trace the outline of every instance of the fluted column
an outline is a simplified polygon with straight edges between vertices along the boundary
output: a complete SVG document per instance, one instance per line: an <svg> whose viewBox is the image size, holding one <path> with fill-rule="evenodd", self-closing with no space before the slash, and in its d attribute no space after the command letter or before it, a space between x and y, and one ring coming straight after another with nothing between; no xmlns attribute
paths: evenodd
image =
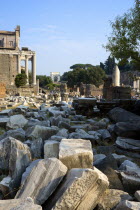
<svg viewBox="0 0 140 210"><path fill-rule="evenodd" d="M32 77L33 79L32 78L33 85L36 85L36 55L33 55L32 60Z"/></svg>
<svg viewBox="0 0 140 210"><path fill-rule="evenodd" d="M25 56L25 73L27 77L27 83L26 83L28 86L29 82L29 78L28 65L28 56Z"/></svg>
<svg viewBox="0 0 140 210"><path fill-rule="evenodd" d="M21 74L21 59L19 54L18 57L18 74Z"/></svg>

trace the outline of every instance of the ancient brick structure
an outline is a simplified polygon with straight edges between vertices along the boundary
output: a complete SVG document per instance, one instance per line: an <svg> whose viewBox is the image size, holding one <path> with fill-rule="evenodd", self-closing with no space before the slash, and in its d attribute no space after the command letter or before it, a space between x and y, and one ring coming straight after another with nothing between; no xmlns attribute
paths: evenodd
<svg viewBox="0 0 140 210"><path fill-rule="evenodd" d="M101 85L99 88L94 85L90 84L85 84L81 83L79 91L80 91L80 95L82 96L83 95L86 97L96 96L104 94L103 93L103 88Z"/></svg>
<svg viewBox="0 0 140 210"><path fill-rule="evenodd" d="M7 87L9 85L14 85L15 78L17 74L21 73L21 61L24 60L25 62L25 72L27 76L27 85L29 84L28 71L28 61L30 60L32 64L32 81L33 85L36 85L36 55L34 51L32 51L25 47L20 50L19 46L20 34L20 26L17 26L15 30L16 31L10 32L12 31L0 31L0 82L4 83L6 86Z"/></svg>
<svg viewBox="0 0 140 210"><path fill-rule="evenodd" d="M4 98L6 95L6 88L4 84L2 83L0 83L0 98Z"/></svg>
<svg viewBox="0 0 140 210"><path fill-rule="evenodd" d="M103 98L104 98L109 101L110 99L110 101L114 99L131 99L131 88L129 87L118 86L114 87L112 84L112 77L109 77L105 79L104 82L103 94Z"/></svg>

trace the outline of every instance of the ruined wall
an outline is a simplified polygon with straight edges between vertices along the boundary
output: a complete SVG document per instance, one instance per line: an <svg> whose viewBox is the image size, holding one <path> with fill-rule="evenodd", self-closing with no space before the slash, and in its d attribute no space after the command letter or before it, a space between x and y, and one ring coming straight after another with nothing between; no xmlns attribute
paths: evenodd
<svg viewBox="0 0 140 210"><path fill-rule="evenodd" d="M80 95L83 96L81 95L85 95L85 97L89 97L94 96L103 95L103 86L100 86L99 88L94 85L90 84L85 84L81 83L79 91L80 91Z"/></svg>
<svg viewBox="0 0 140 210"><path fill-rule="evenodd" d="M8 35L10 34L4 35L6 34L2 35L4 34L0 34L1 45L0 46L2 48L6 48L13 49L11 48L15 49L16 45L16 39L15 34L13 35Z"/></svg>
<svg viewBox="0 0 140 210"><path fill-rule="evenodd" d="M0 83L0 98L2 98L6 97L6 88L4 84L2 83Z"/></svg>
<svg viewBox="0 0 140 210"><path fill-rule="evenodd" d="M3 83L7 86L8 85L13 85L15 80L15 78L17 74L17 68L18 62L17 57L16 55L0 54L0 84L1 82Z"/></svg>
<svg viewBox="0 0 140 210"><path fill-rule="evenodd" d="M131 99L131 89L128 87L104 87L103 92L103 98L104 98L108 101L110 101L114 99Z"/></svg>
<svg viewBox="0 0 140 210"><path fill-rule="evenodd" d="M23 96L28 96L29 97L33 95L33 94L36 95L37 95L37 85L35 86L31 86L27 87L25 86L18 88L15 86L9 86L6 88L6 92L8 95L12 95L12 96L16 95Z"/></svg>

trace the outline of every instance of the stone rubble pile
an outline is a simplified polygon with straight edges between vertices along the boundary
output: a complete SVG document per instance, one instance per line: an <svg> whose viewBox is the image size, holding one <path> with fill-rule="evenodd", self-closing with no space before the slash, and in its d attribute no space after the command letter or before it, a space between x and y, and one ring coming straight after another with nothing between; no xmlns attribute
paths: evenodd
<svg viewBox="0 0 140 210"><path fill-rule="evenodd" d="M19 97L11 97L11 102L24 102L12 109L7 109L0 112L0 209L5 210L5 209L40 210L63 210L67 209L72 210L90 210L133 209L137 210L140 209L140 142L139 138L140 124L140 117L136 115L119 108L112 109L107 116L101 119L97 117L89 118L82 115L77 115L74 109L66 104L62 104L56 108L56 106L48 107L44 104L37 108L32 108L25 106L26 102L34 103L33 99L27 98L23 100ZM131 128L130 124L134 124Z"/></svg>

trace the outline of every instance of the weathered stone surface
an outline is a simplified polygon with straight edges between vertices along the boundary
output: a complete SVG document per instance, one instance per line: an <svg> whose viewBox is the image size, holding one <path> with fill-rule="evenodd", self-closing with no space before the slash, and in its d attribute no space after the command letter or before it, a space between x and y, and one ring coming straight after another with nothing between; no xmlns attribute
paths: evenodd
<svg viewBox="0 0 140 210"><path fill-rule="evenodd" d="M140 173L140 169L138 165L133 162L129 160L125 160L121 165L119 168L119 170L125 171L128 172L133 172L134 171Z"/></svg>
<svg viewBox="0 0 140 210"><path fill-rule="evenodd" d="M96 167L96 164L98 164L107 156L103 154L97 154L95 155L94 156L94 163L93 163Z"/></svg>
<svg viewBox="0 0 140 210"><path fill-rule="evenodd" d="M24 116L19 114L20 115L14 115L9 118L9 122L8 120L6 127L7 125L7 128L12 129L22 128L27 124L28 120L26 120Z"/></svg>
<svg viewBox="0 0 140 210"><path fill-rule="evenodd" d="M70 129L70 127L69 123L63 121L59 121L58 126L60 128Z"/></svg>
<svg viewBox="0 0 140 210"><path fill-rule="evenodd" d="M135 193L135 197L140 203L140 190L138 191L136 191Z"/></svg>
<svg viewBox="0 0 140 210"><path fill-rule="evenodd" d="M117 154L123 155L121 154L123 154L130 158L135 158L140 159L140 153L138 152L133 152L132 150L132 152L129 150L125 150L118 147L116 147L116 150Z"/></svg>
<svg viewBox="0 0 140 210"><path fill-rule="evenodd" d="M140 152L140 140L131 139L129 138L117 137L116 144L117 146L125 150L128 150L136 152Z"/></svg>
<svg viewBox="0 0 140 210"><path fill-rule="evenodd" d="M125 191L131 193L135 193L135 191L140 190L140 176L139 176L140 174L135 173L135 171L131 172L123 172L119 173L121 174L121 177L124 188Z"/></svg>
<svg viewBox="0 0 140 210"><path fill-rule="evenodd" d="M68 138L68 130L64 128L63 128L61 129L60 129L56 135L58 136L62 136L63 137Z"/></svg>
<svg viewBox="0 0 140 210"><path fill-rule="evenodd" d="M62 162L55 158L51 158L47 159L38 161L34 167L30 167L29 171L28 172L29 175L25 178L23 179L21 187L17 193L16 198L26 198L29 196L34 199L34 202L38 204L43 204L54 191L63 178L67 171L67 168Z"/></svg>
<svg viewBox="0 0 140 210"><path fill-rule="evenodd" d="M118 122L122 122L135 121L140 121L140 116L134 114L128 111L127 111L124 109L117 107L109 111L108 115L110 119L116 123Z"/></svg>
<svg viewBox="0 0 140 210"><path fill-rule="evenodd" d="M26 123L26 128L31 127L37 125L43 126L50 127L50 121L48 120L39 121L38 119L30 118L28 121L27 125Z"/></svg>
<svg viewBox="0 0 140 210"><path fill-rule="evenodd" d="M120 202L116 208L114 209L117 210L139 210L140 208L140 202L129 201L127 200L125 201Z"/></svg>
<svg viewBox="0 0 140 210"><path fill-rule="evenodd" d="M37 138L39 139L34 139L31 143L31 148L30 146L31 150L32 156L34 158L42 158L43 150L43 142L42 138Z"/></svg>
<svg viewBox="0 0 140 210"><path fill-rule="evenodd" d="M19 185L21 178L22 174L31 161L31 154L28 146L17 140L11 137L9 137L0 141L0 169L3 171L7 171L12 179L10 183L11 192L13 188L15 188L19 187Z"/></svg>
<svg viewBox="0 0 140 210"><path fill-rule="evenodd" d="M26 137L32 140L36 138L36 139L39 138L43 138L41 139L46 140L48 139L53 135L54 135L58 132L58 128L56 127L48 127L37 125L32 127L31 127L27 129L26 133Z"/></svg>
<svg viewBox="0 0 140 210"><path fill-rule="evenodd" d="M29 108L29 106L19 105L18 108L17 106L15 110L18 111L22 109L23 110L28 110Z"/></svg>
<svg viewBox="0 0 140 210"><path fill-rule="evenodd" d="M19 129L11 130L7 131L7 136L10 136L14 138L23 142L25 141L25 131L21 128L17 128Z"/></svg>
<svg viewBox="0 0 140 210"><path fill-rule="evenodd" d="M97 164L96 165L97 168L101 171L108 177L109 183L109 188L114 189L116 189L123 190L123 186L119 177L116 171L114 171L118 169L118 167L117 162L112 155L108 155L107 157L102 160Z"/></svg>
<svg viewBox="0 0 140 210"><path fill-rule="evenodd" d="M96 209L101 210L110 210L116 207L121 201L126 200L132 200L132 197L127 193L123 191L114 189L107 189L102 196L98 204L98 208Z"/></svg>
<svg viewBox="0 0 140 210"><path fill-rule="evenodd" d="M63 120L61 119L63 119L61 115L57 116L59 117L54 117L50 118L51 125L54 126L58 126L59 122Z"/></svg>
<svg viewBox="0 0 140 210"><path fill-rule="evenodd" d="M44 158L50 158L54 157L58 158L59 154L59 142L57 141L49 140L45 142L44 147Z"/></svg>
<svg viewBox="0 0 140 210"><path fill-rule="evenodd" d="M60 141L65 137L61 136L54 135L50 137L49 140L52 140L60 142Z"/></svg>
<svg viewBox="0 0 140 210"><path fill-rule="evenodd" d="M93 137L97 142L101 140L101 134L99 132L95 131L88 131L88 134L93 136Z"/></svg>
<svg viewBox="0 0 140 210"><path fill-rule="evenodd" d="M78 139L62 139L60 143L59 150L59 159L69 168L67 169L76 168L91 168L93 164L93 154L91 145L90 141L86 140Z"/></svg>
<svg viewBox="0 0 140 210"><path fill-rule="evenodd" d="M7 110L2 110L0 113L0 117L8 116L6 117L8 117L12 115L13 114L13 110L11 109L5 109Z"/></svg>
<svg viewBox="0 0 140 210"><path fill-rule="evenodd" d="M102 129L97 131L99 132L97 133L100 133L103 140L111 140L112 139L111 135L107 129Z"/></svg>
<svg viewBox="0 0 140 210"><path fill-rule="evenodd" d="M42 210L42 207L38 205L34 204L33 200L32 199L28 197L29 198L23 199L18 199L4 200L0 200L0 209L3 210Z"/></svg>
<svg viewBox="0 0 140 210"><path fill-rule="evenodd" d="M117 163L119 167L122 163L123 162L128 159L125 155L119 155L115 153L112 154L112 155L115 159L117 162Z"/></svg>
<svg viewBox="0 0 140 210"><path fill-rule="evenodd" d="M48 110L49 115L56 117L58 117L60 115L63 117L65 117L65 111L61 111L56 107L49 107Z"/></svg>
<svg viewBox="0 0 140 210"><path fill-rule="evenodd" d="M84 209L89 210L94 209L98 202L98 200L108 186L108 180L106 176L98 170L95 167L92 171L92 169L79 169L75 168L70 170L67 175L61 186L56 193L51 198L48 204L47 202L44 209L47 210L53 209L54 210L63 209L61 210L68 209L75 210L80 210Z"/></svg>
<svg viewBox="0 0 140 210"><path fill-rule="evenodd" d="M110 146L98 146L97 149L97 153L99 153L107 155L111 154L116 152L116 146L112 145Z"/></svg>
<svg viewBox="0 0 140 210"><path fill-rule="evenodd" d="M131 122L122 122L116 123L115 127L114 128L114 132L119 136L129 138L139 139L140 135L140 121L133 121Z"/></svg>
<svg viewBox="0 0 140 210"><path fill-rule="evenodd" d="M111 124L109 125L108 125L107 129L110 133L111 134L115 133L114 132L114 130L115 124Z"/></svg>
<svg viewBox="0 0 140 210"><path fill-rule="evenodd" d="M101 136L98 132L94 131L92 132L94 132L93 135L86 132L85 130L81 129L76 129L76 131L72 133L69 134L69 139L83 139L90 140L93 146L94 146L98 143L100 142L101 138Z"/></svg>
<svg viewBox="0 0 140 210"><path fill-rule="evenodd" d="M10 186L11 178L12 177L8 176L4 178L3 178L1 182L0 183L0 190L5 198L6 199L10 194L9 195L10 187L9 189Z"/></svg>
<svg viewBox="0 0 140 210"><path fill-rule="evenodd" d="M27 145L25 145L19 141L11 137L8 137L4 139L0 141L0 169L3 170L9 170L9 167L11 167L11 172L12 172L14 168L12 168L13 160L17 161L17 165L18 163L18 156L20 161L20 155L22 155L24 159L25 160L29 160L30 163L31 157L30 151ZM27 154L27 158L26 156Z"/></svg>

